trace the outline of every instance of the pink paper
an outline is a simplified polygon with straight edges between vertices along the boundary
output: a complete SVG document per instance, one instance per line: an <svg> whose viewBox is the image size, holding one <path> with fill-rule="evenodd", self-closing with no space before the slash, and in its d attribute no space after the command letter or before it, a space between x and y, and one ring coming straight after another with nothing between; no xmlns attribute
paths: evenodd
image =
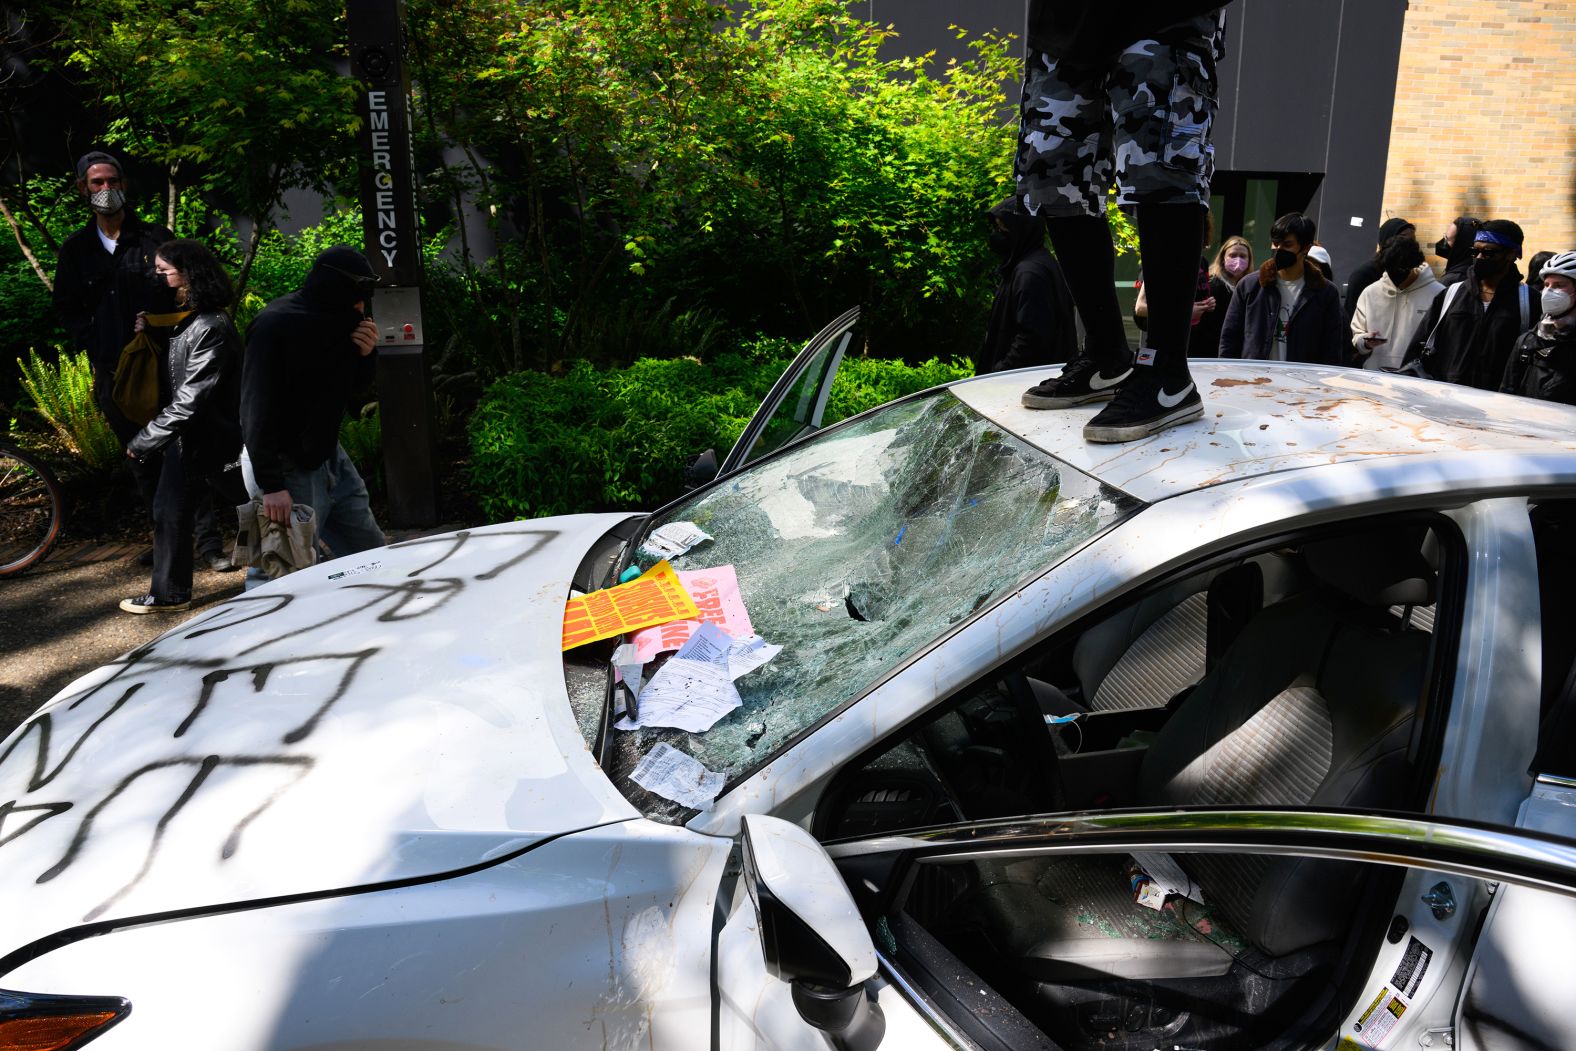
<svg viewBox="0 0 1576 1051"><path fill-rule="evenodd" d="M700 613L699 620L678 621L645 629L634 634L633 640L640 663L648 663L660 654L679 649L703 622L714 623L734 638L745 638L755 633L740 594L735 569L731 564L712 568L678 572L680 583L694 601Z"/></svg>

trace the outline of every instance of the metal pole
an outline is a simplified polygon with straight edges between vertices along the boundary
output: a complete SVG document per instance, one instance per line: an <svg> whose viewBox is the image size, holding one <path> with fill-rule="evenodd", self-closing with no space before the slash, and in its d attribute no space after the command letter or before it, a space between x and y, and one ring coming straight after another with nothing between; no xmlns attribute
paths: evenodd
<svg viewBox="0 0 1576 1051"><path fill-rule="evenodd" d="M397 526L429 526L437 523L431 388L421 320L422 263L416 210L408 103L409 92L404 60L404 0L347 0L351 74L359 83L358 111L363 123L357 139L365 253L383 280L372 305L382 338L377 357L377 379L390 524Z"/></svg>

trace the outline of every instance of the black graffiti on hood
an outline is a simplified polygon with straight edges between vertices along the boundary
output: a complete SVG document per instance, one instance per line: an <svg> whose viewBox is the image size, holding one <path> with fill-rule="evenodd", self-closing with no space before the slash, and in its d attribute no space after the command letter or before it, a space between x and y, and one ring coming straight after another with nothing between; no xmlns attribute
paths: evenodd
<svg viewBox="0 0 1576 1051"><path fill-rule="evenodd" d="M199 672L197 696L169 736L172 743L182 740L212 706L219 686L237 676L249 676L253 693L262 695L280 669L325 661L347 662L335 685L309 700L311 711L278 739L282 750L306 741L336 704L346 696L358 674L382 651L380 647L253 660L248 655L287 640L310 635L325 627L372 616L380 623L411 622L436 612L464 593L472 582L488 582L521 563L559 535L556 530L520 529L477 534L470 531L397 543L392 549L426 545L446 546L440 556L393 585L369 581L342 584L336 591L371 592L366 601L216 657L175 656L164 653L172 639L192 640L266 622L307 597L295 592L238 596L209 613L111 662L112 672L74 695L59 699L20 728L0 752L1 771L30 735L35 738L35 752L22 797L43 790L77 759L86 741L103 730L147 686L159 690L158 707L138 704L139 718L163 709L172 699L159 676ZM84 917L84 923L97 918L132 891L152 868L168 826L219 769L279 767L293 775L237 821L227 834L220 849L221 861L235 855L245 829L315 768L317 757L291 750L250 754L172 755L144 763L96 799L79 820L64 854L36 878L43 885L67 872L82 856L104 811L141 779L158 771L192 768L192 775L157 820L137 873ZM19 798L0 803L0 849L86 802L62 798L28 803ZM535 541L469 578L424 576L466 548L494 538L530 538ZM58 711L70 712L96 701L106 705L57 756Z"/></svg>

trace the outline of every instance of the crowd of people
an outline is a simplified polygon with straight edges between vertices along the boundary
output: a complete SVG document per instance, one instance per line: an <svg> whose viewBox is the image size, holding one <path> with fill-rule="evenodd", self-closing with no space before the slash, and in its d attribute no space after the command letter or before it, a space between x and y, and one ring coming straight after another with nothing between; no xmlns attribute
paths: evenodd
<svg viewBox="0 0 1576 1051"><path fill-rule="evenodd" d="M320 544L332 558L383 545L384 537L373 516L363 481L338 441L339 424L355 395L370 382L377 329L368 312L378 276L363 254L347 246L333 247L318 255L299 290L270 302L249 325L244 341L231 320L235 292L224 265L207 246L140 220L129 206L130 185L120 160L97 150L80 158L76 185L92 216L62 245L54 285L54 303L71 342L87 352L94 374L94 395L123 447L155 542L143 560L152 569L148 593L121 601L120 609L138 615L190 608L195 554L216 570L236 568L223 546L218 515L254 512L264 529L291 536L295 544L251 543L247 587L291 568L290 558L260 557L262 551L297 551L296 563L313 561ZM157 367L147 372L146 391L133 390L131 355L141 345L152 349Z"/></svg>
<svg viewBox="0 0 1576 1051"><path fill-rule="evenodd" d="M1319 363L1410 374L1490 390L1576 405L1576 251L1535 253L1522 274L1523 232L1515 221L1457 216L1430 247L1440 261L1431 263L1411 221L1393 217L1382 224L1374 254L1351 271L1342 295L1328 251L1317 243L1315 222L1304 214L1281 216L1270 228L1270 257L1254 268L1254 247L1240 235L1225 238L1211 257L1198 261L1186 355ZM1044 246L1044 224L1008 199L991 210L992 244L1006 260L985 349L977 363L983 372L1075 360L1079 357L1072 302L1062 270ZM1145 332L1149 313L1145 283L1140 278L1133 320ZM997 231L1012 229L1010 240Z"/></svg>

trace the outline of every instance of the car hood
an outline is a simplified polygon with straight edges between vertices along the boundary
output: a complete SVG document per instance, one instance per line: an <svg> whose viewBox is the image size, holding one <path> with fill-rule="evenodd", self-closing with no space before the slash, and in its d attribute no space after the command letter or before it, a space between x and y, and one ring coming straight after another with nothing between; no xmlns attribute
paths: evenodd
<svg viewBox="0 0 1576 1051"><path fill-rule="evenodd" d="M500 525L404 542L300 571L213 608L69 686L0 744L0 956L72 925L431 876L493 860L551 836L639 816L602 774L578 730L567 701L560 648L562 613L573 573L589 547L625 515L584 515Z"/></svg>

